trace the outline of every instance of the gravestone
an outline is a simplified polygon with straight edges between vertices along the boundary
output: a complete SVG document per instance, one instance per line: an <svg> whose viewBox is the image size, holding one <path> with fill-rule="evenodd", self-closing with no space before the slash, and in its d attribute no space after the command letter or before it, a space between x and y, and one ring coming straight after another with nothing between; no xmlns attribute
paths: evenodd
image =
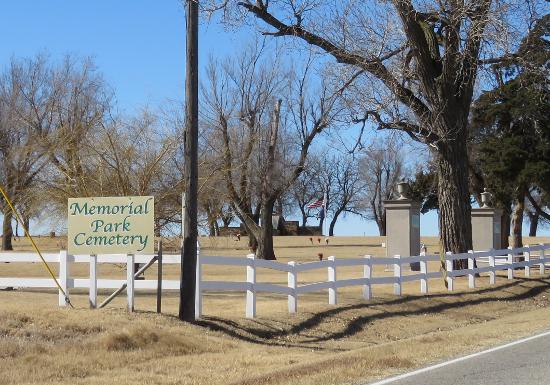
<svg viewBox="0 0 550 385"><path fill-rule="evenodd" d="M472 239L474 251L486 251L492 249L502 249L502 238L501 236L502 228L501 224L502 220L502 211L498 209L491 207L491 194L485 189L484 193L481 194L482 202L482 207L478 208L472 208L472 216L471 220L472 226Z"/></svg>
<svg viewBox="0 0 550 385"><path fill-rule="evenodd" d="M404 257L411 256L418 256L420 253L420 203L407 197L409 187L406 182L402 182L397 185L400 196L398 199L384 201L384 205L386 212L386 257L392 257L395 255L400 255ZM412 271L420 271L420 262L409 264Z"/></svg>

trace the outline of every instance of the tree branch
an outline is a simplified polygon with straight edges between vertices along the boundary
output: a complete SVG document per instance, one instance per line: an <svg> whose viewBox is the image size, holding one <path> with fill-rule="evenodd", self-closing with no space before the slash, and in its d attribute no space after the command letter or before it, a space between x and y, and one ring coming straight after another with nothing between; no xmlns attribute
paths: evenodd
<svg viewBox="0 0 550 385"><path fill-rule="evenodd" d="M462 60L462 67L459 79L459 84L462 84L463 79L468 79L468 81L465 85L465 90L462 94L464 103L470 103L476 77L475 74L477 71L479 51L481 46L481 42L483 37L483 32L488 22L488 18L487 18L491 3L491 0L481 0L479 4L472 13L471 25L465 42Z"/></svg>
<svg viewBox="0 0 550 385"><path fill-rule="evenodd" d="M508 54L507 54L500 57L496 57L484 59L480 59L478 62L479 65L495 64L499 64L505 62L513 61L521 57L520 56L520 55L512 53Z"/></svg>
<svg viewBox="0 0 550 385"><path fill-rule="evenodd" d="M542 209L540 206L532 196L531 193L531 191L527 191L527 193L526 195L529 201L537 213L544 218L548 220L550 220L550 214L549 214L542 210Z"/></svg>
<svg viewBox="0 0 550 385"><path fill-rule="evenodd" d="M410 0L394 0L393 3L398 12L405 30L406 35L411 42L415 49L415 54L419 68L418 69L426 90L430 90L435 89L435 79L441 74L441 70L434 59L426 38L426 34L418 21L426 22L425 18L415 10Z"/></svg>
<svg viewBox="0 0 550 385"><path fill-rule="evenodd" d="M440 139L438 135L433 132L418 125L403 121L387 122L383 120L377 111L368 110L363 118L354 120L354 123L363 123L363 128L366 121L371 117L373 117L379 125L378 129L392 129L402 131L409 135L413 140L430 145L436 146Z"/></svg>
<svg viewBox="0 0 550 385"><path fill-rule="evenodd" d="M418 118L423 121L431 121L431 113L428 107L418 98L414 94L411 90L403 86L388 70L382 62L382 58L378 58L368 59L357 54L351 53L337 46L326 39L318 35L306 30L299 25L287 25L267 11L267 6L258 0L255 4L243 1L238 3L241 6L261 20L276 29L276 32L270 33L264 33L274 36L295 36L300 38L310 44L318 47L331 55L340 63L347 64L359 67L375 76L379 79L396 95L400 102L412 109ZM393 51L388 54L392 56L397 54Z"/></svg>

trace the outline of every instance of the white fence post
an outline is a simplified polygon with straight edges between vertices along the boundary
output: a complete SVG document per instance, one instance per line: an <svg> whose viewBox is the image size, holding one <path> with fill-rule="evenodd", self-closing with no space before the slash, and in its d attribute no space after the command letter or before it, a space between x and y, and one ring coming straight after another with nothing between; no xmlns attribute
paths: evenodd
<svg viewBox="0 0 550 385"><path fill-rule="evenodd" d="M420 281L421 285L420 289L422 294L427 294L428 292L427 265L427 260L425 259L426 255L426 252L421 252L419 257L423 257L425 258L420 260L420 266L421 276L422 274Z"/></svg>
<svg viewBox="0 0 550 385"><path fill-rule="evenodd" d="M97 255L92 254L90 257L90 261L89 268L90 272L89 283L89 304L90 308L95 309L97 306Z"/></svg>
<svg viewBox="0 0 550 385"><path fill-rule="evenodd" d="M510 280L514 278L514 270L512 265L513 263L513 254L510 252L507 256L507 263L509 264L508 273L508 279ZM510 245L507 249L512 250L512 248Z"/></svg>
<svg viewBox="0 0 550 385"><path fill-rule="evenodd" d="M447 274L447 283L448 291L453 291L454 287L454 277L452 276L453 272L453 260L449 259L445 259ZM451 257L453 253L449 252L446 252L445 256L447 257Z"/></svg>
<svg viewBox="0 0 550 385"><path fill-rule="evenodd" d="M256 296L255 289L256 277L255 260L255 256L256 255L252 254L247 256L249 260L249 265L247 265L247 283L248 285L246 299L246 318L254 318L256 315Z"/></svg>
<svg viewBox="0 0 550 385"><path fill-rule="evenodd" d="M195 319L200 319L202 316L202 290L201 286L202 272L201 257L200 246L197 241L197 251L196 272L196 276L195 307Z"/></svg>
<svg viewBox="0 0 550 385"><path fill-rule="evenodd" d="M402 276L401 269L401 256L399 255L395 255L394 258L395 262L394 263L394 276L397 280L398 281L394 283L394 294L400 296L402 292L401 277Z"/></svg>
<svg viewBox="0 0 550 385"><path fill-rule="evenodd" d="M539 266L539 271L541 275L544 275L545 273L545 261L544 263L545 256L545 252L543 247L540 252L540 256L541 262ZM540 245L544 247L544 244L542 244Z"/></svg>
<svg viewBox="0 0 550 385"><path fill-rule="evenodd" d="M288 309L289 313L297 313L297 291L296 293L297 285L297 273L295 270L296 262L292 261L287 263L290 267L290 271L288 273L288 286L292 292L288 296Z"/></svg>
<svg viewBox="0 0 550 385"><path fill-rule="evenodd" d="M371 283L372 273L372 256L370 255L366 255L365 257L364 255L365 262L363 272L363 276L366 281L364 285L363 286L363 298L369 301L372 297L372 287Z"/></svg>
<svg viewBox="0 0 550 385"><path fill-rule="evenodd" d="M335 257L333 256L329 256L328 259L329 263L328 270L328 280L331 284L331 287L329 287L329 304L332 305L336 305L337 303L336 271L336 266Z"/></svg>
<svg viewBox="0 0 550 385"><path fill-rule="evenodd" d="M489 272L490 284L495 284L496 282L496 270L495 265L496 267L495 260L495 254L494 249L491 249L491 255L489 255L489 266L491 267L491 271Z"/></svg>
<svg viewBox="0 0 550 385"><path fill-rule="evenodd" d="M530 277L530 250L523 252L524 260L526 263L525 270L525 277ZM525 246L528 248L531 246L527 245Z"/></svg>
<svg viewBox="0 0 550 385"><path fill-rule="evenodd" d="M58 300L59 306L63 307L67 306L67 299L69 298L68 281L69 272L68 263L68 255L66 250L61 250L59 254L59 283L61 287L65 293L65 296L59 289Z"/></svg>
<svg viewBox="0 0 550 385"><path fill-rule="evenodd" d="M468 261L468 278L469 288L475 288L475 274L473 270L474 270L475 260L474 251L469 249L468 254L469 252Z"/></svg>
<svg viewBox="0 0 550 385"><path fill-rule="evenodd" d="M129 313L134 311L134 285L135 263L135 258L133 254L127 254L127 305Z"/></svg>

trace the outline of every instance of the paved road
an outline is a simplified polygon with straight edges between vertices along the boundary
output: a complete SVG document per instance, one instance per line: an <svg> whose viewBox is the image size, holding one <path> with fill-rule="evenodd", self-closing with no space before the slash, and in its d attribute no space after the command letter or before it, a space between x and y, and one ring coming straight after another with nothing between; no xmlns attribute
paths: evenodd
<svg viewBox="0 0 550 385"><path fill-rule="evenodd" d="M391 379L378 382L372 385L390 384L395 385L439 385L443 384L464 385L546 385L550 384L550 333L546 333L526 341L519 341L513 345L492 349L486 353L470 356L445 363Z"/></svg>

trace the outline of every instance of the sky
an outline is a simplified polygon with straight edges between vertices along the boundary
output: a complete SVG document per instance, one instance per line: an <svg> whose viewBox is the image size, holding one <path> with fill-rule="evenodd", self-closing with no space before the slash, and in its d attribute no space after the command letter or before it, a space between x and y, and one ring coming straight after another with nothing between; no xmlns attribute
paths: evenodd
<svg viewBox="0 0 550 385"><path fill-rule="evenodd" d="M185 66L185 12L180 0L97 0L93 1L73 0L18 0L3 2L0 17L0 35L2 39L0 46L0 69L6 68L12 58L31 57L39 53L47 53L52 61L58 61L68 54L84 57L92 57L108 83L113 87L119 112L131 113L145 106L156 107L167 101L184 100ZM202 21L200 29L200 48L199 65L205 65L208 58L229 55L236 51L253 31L247 30L226 30L214 22L208 23ZM377 235L376 225L353 215L338 220L335 230L336 235ZM432 212L421 216L422 235L437 235L437 214Z"/></svg>

